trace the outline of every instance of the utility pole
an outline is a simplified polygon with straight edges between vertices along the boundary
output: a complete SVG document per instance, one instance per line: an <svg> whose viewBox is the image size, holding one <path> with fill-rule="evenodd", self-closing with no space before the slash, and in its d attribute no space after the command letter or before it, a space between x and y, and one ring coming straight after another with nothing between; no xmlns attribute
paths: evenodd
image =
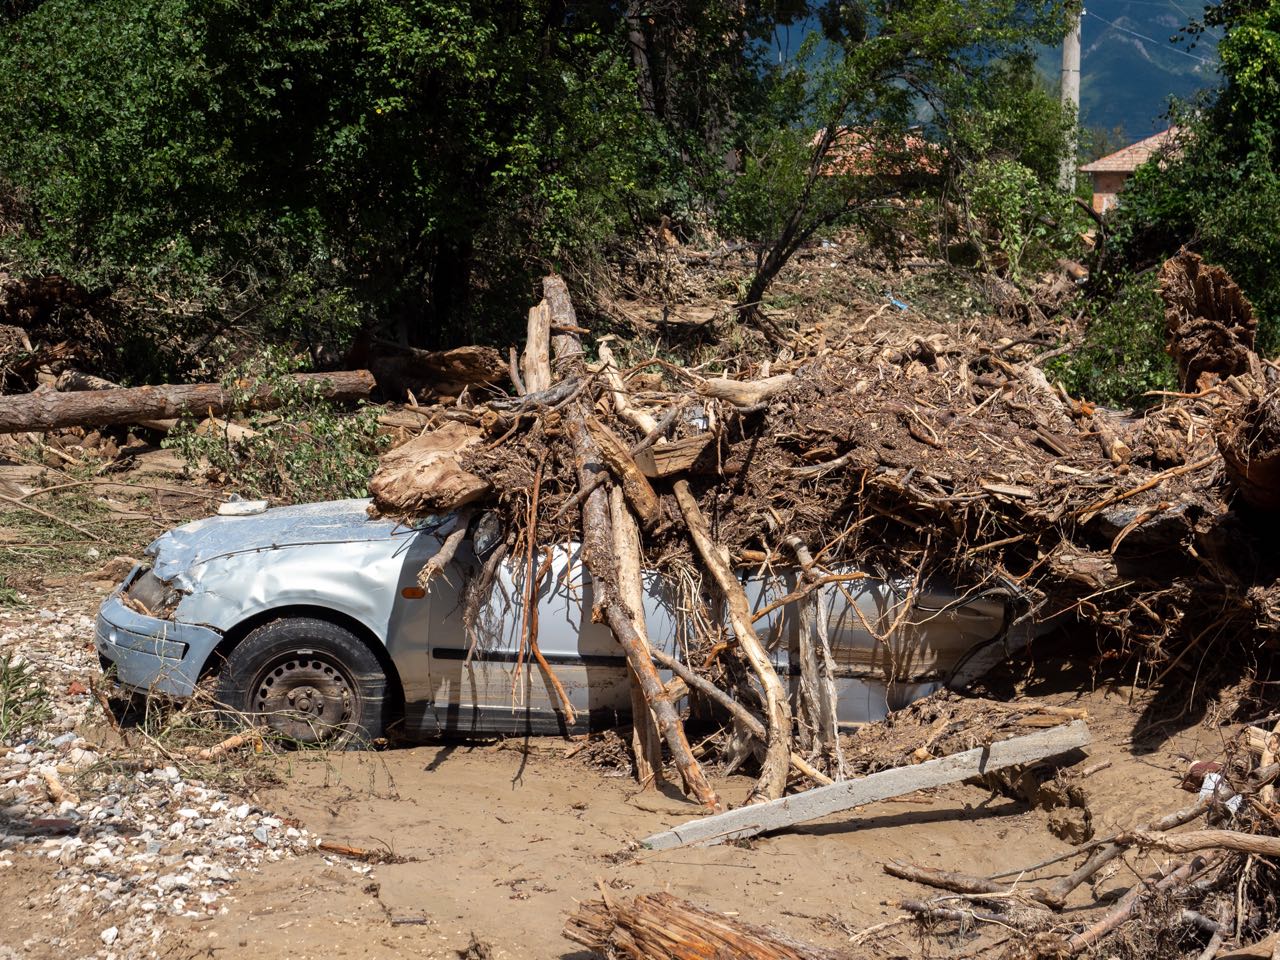
<svg viewBox="0 0 1280 960"><path fill-rule="evenodd" d="M1059 188L1067 192L1074 192L1076 182L1077 150L1077 132L1079 119L1080 89L1081 27L1083 8L1082 4L1072 11L1069 28L1063 44L1061 75L1061 102L1071 118L1072 123L1068 136L1067 150L1061 162L1059 174Z"/></svg>

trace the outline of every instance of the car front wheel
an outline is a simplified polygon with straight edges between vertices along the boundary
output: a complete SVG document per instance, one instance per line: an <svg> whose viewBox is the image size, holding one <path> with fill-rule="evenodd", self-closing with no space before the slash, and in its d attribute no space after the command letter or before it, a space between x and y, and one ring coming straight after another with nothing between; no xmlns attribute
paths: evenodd
<svg viewBox="0 0 1280 960"><path fill-rule="evenodd" d="M256 628L232 651L221 671L217 688L218 700L234 715L239 714L242 721L262 726L297 744L359 749L382 735L387 682L385 671L372 651L351 631L322 619L297 617L276 620Z"/></svg>

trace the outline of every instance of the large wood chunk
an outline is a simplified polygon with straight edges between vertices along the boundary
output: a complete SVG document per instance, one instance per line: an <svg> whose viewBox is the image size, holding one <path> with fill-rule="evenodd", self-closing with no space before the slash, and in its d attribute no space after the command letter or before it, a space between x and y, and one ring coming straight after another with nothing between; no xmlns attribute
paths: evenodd
<svg viewBox="0 0 1280 960"><path fill-rule="evenodd" d="M440 428L416 438L384 455L368 486L376 508L386 515L415 515L450 512L486 496L492 490L488 482L462 469L459 460L464 451L483 440L481 430L456 422L449 422Z"/></svg>

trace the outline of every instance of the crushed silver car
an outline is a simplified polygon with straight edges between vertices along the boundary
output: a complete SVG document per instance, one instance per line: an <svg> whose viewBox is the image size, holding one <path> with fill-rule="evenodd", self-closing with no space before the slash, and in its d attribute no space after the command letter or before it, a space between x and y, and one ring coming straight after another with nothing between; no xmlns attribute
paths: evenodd
<svg viewBox="0 0 1280 960"><path fill-rule="evenodd" d="M128 691L185 699L208 677L221 703L301 742L363 740L394 733L412 739L435 734L554 733L566 729L552 686L536 665L521 667L521 574L518 563L502 563L469 642L462 620L462 590L498 538L474 532L426 592L418 586L417 573L455 527L452 515L409 526L368 516L364 499L277 508L249 516L212 516L166 532L146 549L147 557L103 603L97 620L97 647L104 670ZM819 587L833 649L841 721L872 721L948 683L967 682L1007 653L1015 592L1003 587L967 595L945 586L908 594L908 584L870 577ZM539 648L564 687L581 725L600 728L624 720L631 707L626 656L606 626L591 622L591 584L573 544L557 548L537 601ZM646 576L646 618L652 640L676 655L693 639L673 586L654 573ZM757 624L783 677L793 674L787 659L802 626L794 605L768 612ZM794 573L743 579L756 610L796 589Z"/></svg>

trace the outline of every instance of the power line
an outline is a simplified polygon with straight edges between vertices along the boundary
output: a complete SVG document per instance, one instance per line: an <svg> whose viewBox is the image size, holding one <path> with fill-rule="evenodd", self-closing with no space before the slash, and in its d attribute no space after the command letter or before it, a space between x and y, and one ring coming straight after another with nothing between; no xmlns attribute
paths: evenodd
<svg viewBox="0 0 1280 960"><path fill-rule="evenodd" d="M1129 4L1135 4L1147 6L1164 8L1167 7L1171 8L1183 16L1190 18L1193 14L1179 5L1175 0L1125 0Z"/></svg>
<svg viewBox="0 0 1280 960"><path fill-rule="evenodd" d="M1217 61L1201 57L1171 45L1166 46L1164 42L1132 30L1084 9L1084 14L1099 20L1115 29L1190 58L1207 65L1216 66Z"/></svg>

